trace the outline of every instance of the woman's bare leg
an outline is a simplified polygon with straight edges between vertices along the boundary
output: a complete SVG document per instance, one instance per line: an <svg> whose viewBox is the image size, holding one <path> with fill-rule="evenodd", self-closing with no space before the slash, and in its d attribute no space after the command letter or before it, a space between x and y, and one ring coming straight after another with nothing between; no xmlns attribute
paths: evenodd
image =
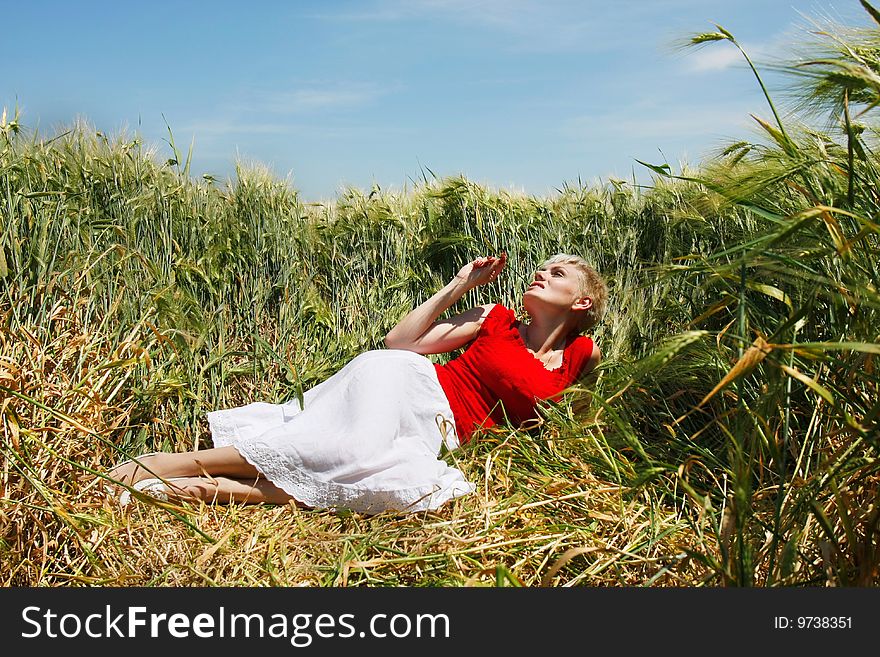
<svg viewBox="0 0 880 657"><path fill-rule="evenodd" d="M125 484L130 485L147 478L198 477L207 475L252 481L263 478L258 470L244 459L235 447L225 447L178 453L162 453L141 457L115 468L108 473L110 477Z"/></svg>
<svg viewBox="0 0 880 657"><path fill-rule="evenodd" d="M218 476L219 477L190 477L169 481L165 487L170 490L171 496L183 500L201 500L207 503L223 504L233 502L248 503L286 504L292 501L296 502L292 496L265 479L252 479L248 480ZM297 506L304 506L298 502Z"/></svg>

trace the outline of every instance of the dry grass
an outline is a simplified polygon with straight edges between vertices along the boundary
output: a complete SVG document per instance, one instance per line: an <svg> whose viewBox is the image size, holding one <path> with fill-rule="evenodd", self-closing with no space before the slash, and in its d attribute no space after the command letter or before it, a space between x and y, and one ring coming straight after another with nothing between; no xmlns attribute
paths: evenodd
<svg viewBox="0 0 880 657"><path fill-rule="evenodd" d="M572 438L539 440L529 433L506 431L484 435L478 447L449 454L478 487L477 493L452 503L437 512L404 516L388 513L367 517L345 511L304 511L293 506L175 505L144 499L122 511L99 475L120 458L118 436L146 432L151 445L185 446L192 441L159 414L144 418L131 379L151 376L151 353L160 341L150 330L132 331L118 346L89 331L63 304L56 303L45 325L3 330L0 384L6 389L3 398L3 470L0 482L0 531L3 559L0 583L7 586L99 585L104 586L454 586L685 585L699 579L701 572L681 551L690 541L687 526L673 509L661 509L646 496L632 496L622 486L599 480L569 451ZM537 460L555 467L564 463L566 472L543 476L529 467ZM246 387L239 395L255 394Z"/></svg>

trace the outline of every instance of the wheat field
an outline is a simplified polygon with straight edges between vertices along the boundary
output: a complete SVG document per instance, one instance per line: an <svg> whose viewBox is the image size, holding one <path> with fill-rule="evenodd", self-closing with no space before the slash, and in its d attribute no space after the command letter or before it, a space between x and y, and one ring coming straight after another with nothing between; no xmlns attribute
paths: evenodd
<svg viewBox="0 0 880 657"><path fill-rule="evenodd" d="M826 26L803 57L784 66L796 104L820 117L825 128L779 112L769 93L767 116L756 117L754 138L731 145L697 167L653 166L653 184L646 188L619 179L593 185L562 185L556 195L541 198L484 188L462 177L425 179L399 192L349 189L328 203L305 203L291 185L258 166L242 166L228 183L190 175L191 152L165 160L134 135L104 135L83 121L48 137L29 130L16 109L4 109L0 126L0 584L15 586L870 586L880 578L878 427L878 240L880 203L876 107L880 102L880 14L864 2L875 29ZM323 380L363 350L381 348L384 333L475 256L507 251L509 266L496 282L471 292L452 311L495 300L520 309L520 295L538 263L555 252L580 253L608 279L611 296L608 313L594 334L605 356L599 369L555 404L544 405L538 429L495 427L448 455L478 489L430 514L362 516L343 509L316 511L269 506L170 504L144 498L125 512L104 491L105 471L121 458L153 450L183 451L211 446L205 412L255 401L283 402ZM738 41L722 27L688 39L694 45Z"/></svg>

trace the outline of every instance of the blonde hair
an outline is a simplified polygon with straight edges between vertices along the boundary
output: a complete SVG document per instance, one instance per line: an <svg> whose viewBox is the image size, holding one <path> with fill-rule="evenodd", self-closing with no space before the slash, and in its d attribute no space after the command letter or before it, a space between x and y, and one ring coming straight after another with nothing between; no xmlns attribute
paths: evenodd
<svg viewBox="0 0 880 657"><path fill-rule="evenodd" d="M579 275L580 282L579 295L589 297L592 301L592 307L585 312L575 329L578 334L594 326L601 320L605 312L608 300L608 289L605 280L580 256L559 253L545 260L539 268L543 269L553 264L569 264L575 267Z"/></svg>

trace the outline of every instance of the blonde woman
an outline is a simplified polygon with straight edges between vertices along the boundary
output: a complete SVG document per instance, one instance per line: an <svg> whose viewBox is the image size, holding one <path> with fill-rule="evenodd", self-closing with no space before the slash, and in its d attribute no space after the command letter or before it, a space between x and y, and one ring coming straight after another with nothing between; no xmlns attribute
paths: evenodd
<svg viewBox="0 0 880 657"><path fill-rule="evenodd" d="M430 511L475 489L460 471L438 458L444 445L451 450L469 441L476 431L509 419L518 424L535 418L537 401L554 398L599 364L600 350L591 338L580 334L601 319L607 300L607 287L598 273L579 257L560 254L541 264L521 298L530 322L517 321L512 310L498 304L484 304L445 319L437 319L469 290L495 280L506 265L507 255L477 258L463 267L447 285L403 318L385 337L386 348L360 354L330 378L304 393L302 409L296 400L282 404L255 403L207 414L215 448L183 453L154 453L124 462L109 472L111 478L125 485L119 501L129 503L131 488L155 497L215 502L294 503L307 508L346 508L365 513ZM466 346L464 353L444 365L434 364L424 355L451 352Z"/></svg>

